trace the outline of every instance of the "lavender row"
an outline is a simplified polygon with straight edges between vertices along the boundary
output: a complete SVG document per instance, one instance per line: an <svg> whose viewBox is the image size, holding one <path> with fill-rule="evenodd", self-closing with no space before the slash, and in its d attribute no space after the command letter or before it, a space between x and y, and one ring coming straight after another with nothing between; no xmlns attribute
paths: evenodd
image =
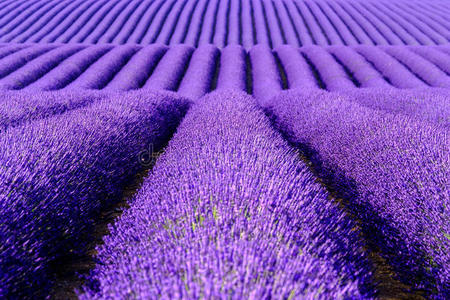
<svg viewBox="0 0 450 300"><path fill-rule="evenodd" d="M420 44L427 45L431 45L435 43L446 43L449 32L443 34L434 30L432 26L435 25L433 21L431 24L427 24L424 20L425 19L418 16L418 10L408 10L407 8L403 9L391 3L387 5L383 6L376 3L373 3L376 9L378 9L382 12L390 16L396 15L398 17L396 20L405 30L410 32L414 34ZM441 33L446 31L441 28Z"/></svg>
<svg viewBox="0 0 450 300"><path fill-rule="evenodd" d="M417 119L427 121L440 126L446 127L450 127L450 103L448 100L450 96L450 89L430 88L407 90L401 90L392 88L380 87L372 88L347 91L341 91L334 94L357 103L363 106L378 110L380 110L394 114L402 114Z"/></svg>
<svg viewBox="0 0 450 300"><path fill-rule="evenodd" d="M2 171L0 177L0 298L42 298L46 296L53 282L53 267L69 256L82 254L85 249L90 231L100 210L118 200L126 183L144 166L139 158L146 159L141 153L157 150L167 141L187 109L188 101L168 92L146 93L131 92L124 94L113 94L89 106L73 110L57 116L34 121L8 129L0 135L1 154L0 159Z"/></svg>
<svg viewBox="0 0 450 300"><path fill-rule="evenodd" d="M330 91L345 90L355 88L355 84L352 80L350 76L346 73L344 68L325 50L321 47L317 46L302 47L302 52L317 70L318 74L326 89Z"/></svg>
<svg viewBox="0 0 450 300"><path fill-rule="evenodd" d="M2 35L8 34L10 32L15 28L25 21L36 12L39 12L39 9L44 10L50 5L55 5L56 2L52 3L45 1L28 1L16 7L11 7L7 15L3 17L0 21L0 25L2 28Z"/></svg>
<svg viewBox="0 0 450 300"><path fill-rule="evenodd" d="M354 20L350 23L348 20L348 24L352 24L352 28L355 30L361 29L362 32L358 33L360 37L366 37L369 39L364 39L365 42L360 42L363 44L371 45L372 43L376 45L386 45L391 43L381 34L379 29L375 26L373 20L365 16L348 1L330 1L330 6L332 6L336 11L340 11L341 15L347 15L347 19Z"/></svg>
<svg viewBox="0 0 450 300"><path fill-rule="evenodd" d="M417 40L407 31L403 27L399 25L399 21L402 18L396 17L399 19L393 19L380 11L380 9L373 7L372 3L357 2L351 4L362 13L361 14L370 19L376 28L383 35L390 45L415 45L419 44Z"/></svg>
<svg viewBox="0 0 450 300"><path fill-rule="evenodd" d="M407 68L413 72L420 79L425 82L429 85L435 87L439 87L450 88L450 78L447 73L443 72L442 70L432 63L428 61L419 55L412 52L407 49L405 49L394 47L386 47L385 52L397 59L401 63L407 66Z"/></svg>
<svg viewBox="0 0 450 300"><path fill-rule="evenodd" d="M216 72L219 59L219 52L217 48L211 45L207 45L198 47L193 54L189 65L178 89L178 93L186 97L193 99L197 99L211 91L215 78L215 72Z"/></svg>
<svg viewBox="0 0 450 300"><path fill-rule="evenodd" d="M37 39L34 39L34 42L42 42L46 43L51 42L67 42L71 38L76 39L77 33L82 34L82 28L89 29L89 19L97 16L94 14L101 6L107 4L107 1L87 1L85 5L80 5L63 21L53 30L42 37L41 40Z"/></svg>
<svg viewBox="0 0 450 300"><path fill-rule="evenodd" d="M445 89L441 96L433 97L433 92L425 91L415 94L409 91L396 97L395 92L388 97L369 93L370 99L353 99L366 97L367 93L353 94L287 91L272 99L267 109L280 130L309 157L321 178L341 197L348 202L348 206L361 221L366 238L381 250L382 256L394 267L398 277L413 288L426 291L430 297L445 299L449 292L450 271L449 208L448 180L450 169L448 151L450 146L448 138L449 121L448 93ZM430 104L425 100L409 103L416 95L419 99L425 95L435 102Z"/></svg>
<svg viewBox="0 0 450 300"><path fill-rule="evenodd" d="M120 2L126 3L127 0L123 1L117 0L111 1L100 1L99 5L95 5L95 11L94 9L84 23L75 21L76 29L71 36L66 35L63 40L56 39L57 42L69 42L78 43L82 42L87 39L92 35L96 33L96 28L101 28L100 25L104 19L108 17L108 12L113 11L113 8ZM71 30L72 27L67 30Z"/></svg>
<svg viewBox="0 0 450 300"><path fill-rule="evenodd" d="M66 59L84 48L82 45L65 45L54 49L53 49L40 55L34 59L26 62L23 66L19 68L20 72L13 72L7 76L0 79L0 89L5 90L16 90L21 89L26 86L27 83L35 81L40 78ZM30 47L21 51L19 52L26 52ZM7 59L6 59L6 61L12 61Z"/></svg>
<svg viewBox="0 0 450 300"><path fill-rule="evenodd" d="M341 66L344 66L349 70L360 87L374 87L385 88L392 87L386 79L381 71L374 68L370 61L369 61L360 54L349 47L337 46L332 46L328 49L335 61L339 62L340 66L339 66L334 63L337 74L341 77L345 75L343 70ZM336 90L340 90L341 87L338 81L334 86ZM349 86L348 81L346 86ZM323 68L327 70L327 67Z"/></svg>
<svg viewBox="0 0 450 300"><path fill-rule="evenodd" d="M269 47L261 45L253 46L249 53L252 75L252 93L259 101L264 101L269 99L281 91L283 87L282 79L280 75L277 63Z"/></svg>
<svg viewBox="0 0 450 300"><path fill-rule="evenodd" d="M387 78L392 85L399 88L421 88L426 87L426 83L424 82L413 73L405 66L393 57L385 52L381 49L377 47L356 46L356 51L361 55L369 62L381 73L383 77Z"/></svg>
<svg viewBox="0 0 450 300"><path fill-rule="evenodd" d="M67 28L70 23L71 19L79 15L79 11L86 8L89 2L81 1L73 1L67 5L65 4L63 8L60 13L57 13L57 10L54 10L54 14L48 19L45 18L38 21L40 23L35 23L32 30L24 31L17 36L12 38L10 42L16 42L20 43L25 42L29 42L33 43L38 41L43 42L51 37L51 33L53 33L56 28ZM76 15L74 12L78 12Z"/></svg>
<svg viewBox="0 0 450 300"><path fill-rule="evenodd" d="M450 37L449 22L442 13L448 10L443 2L410 4L410 1L398 1L394 3L373 1L295 0L265 0L261 1L249 0L211 1L185 0L118 0L110 1L29 0L20 2L16 5L5 4L0 13L0 41L6 42L112 43L116 44L135 43L141 44L162 43L168 45L184 43L195 46L211 43L220 48L237 43L248 49L255 44L262 44L272 48L287 44L298 47L313 44L322 45L429 45L448 44Z"/></svg>
<svg viewBox="0 0 450 300"><path fill-rule="evenodd" d="M0 79L19 69L34 59L57 47L54 45L38 45L34 47L29 47L18 49L18 51L11 53L0 60Z"/></svg>
<svg viewBox="0 0 450 300"><path fill-rule="evenodd" d="M62 114L68 111L82 107L104 98L104 94L96 91L71 91L35 92L13 91L8 91L0 94L0 132L4 132L7 128L17 126L34 120L47 118L56 115Z"/></svg>
<svg viewBox="0 0 450 300"><path fill-rule="evenodd" d="M110 234L104 237L105 244L98 248L97 264L79 299L157 298L212 298L216 299L267 298L358 298L371 296L371 269L356 225L330 197L323 187L318 183L307 166L271 126L269 121L257 106L253 98L242 92L225 90L207 95L198 101L187 114L165 151L160 157L130 206L110 229Z"/></svg>
<svg viewBox="0 0 450 300"><path fill-rule="evenodd" d="M65 87L69 89L101 89L105 87L138 50L137 46L129 45L114 47L114 48L103 56L99 60L94 62L82 73L78 77Z"/></svg>
<svg viewBox="0 0 450 300"><path fill-rule="evenodd" d="M61 89L126 90L145 88L178 91L187 96L197 98L224 84L224 80L229 81L231 87L249 91L259 99L269 99L283 89L308 88L318 88L334 91L372 87L418 88L435 87L450 88L450 52L446 46L427 47L417 46L370 46L358 45L353 47L341 46L320 47L316 46L297 47L282 45L274 49L263 45L252 46L248 52L240 45L228 46L220 50L212 45L203 45L197 48L186 45L176 45L169 47L159 44L143 47L136 45L93 45L89 46L78 44L15 45L11 44L0 48L0 90L57 90ZM226 58L234 52L232 59Z"/></svg>
<svg viewBox="0 0 450 300"><path fill-rule="evenodd" d="M231 90L240 91L246 91L247 89L246 57L247 57L245 52L243 48L239 46L229 46L221 51L220 59L219 72L217 80L217 89Z"/></svg>
<svg viewBox="0 0 450 300"><path fill-rule="evenodd" d="M105 60L106 54L113 48L109 45L97 45L88 47L67 58L45 74L41 78L36 78L34 82L28 83L26 89L31 91L42 90L48 90L48 91L61 89L65 87L75 80L89 68L94 63L99 60Z"/></svg>
<svg viewBox="0 0 450 300"><path fill-rule="evenodd" d="M214 37L213 34L215 27L216 12L218 8L219 2L218 0L212 0L208 2L206 8L202 14L200 20L201 28L200 26L196 29L197 33L197 36L195 36L195 45L189 44L194 47L202 44L208 44L212 43ZM193 36L192 38L191 36L190 43L194 42ZM250 1L245 1L248 2Z"/></svg>
<svg viewBox="0 0 450 300"><path fill-rule="evenodd" d="M192 57L194 50L192 47L185 45L178 45L171 47L161 59L151 76L146 81L142 87L144 89L154 89L173 90L177 90L178 86L184 75Z"/></svg>
<svg viewBox="0 0 450 300"><path fill-rule="evenodd" d="M158 64L162 57L166 54L167 48L160 45L151 45L140 50L128 60L124 66L114 75L110 82L106 84L104 90L132 90L141 88L153 72L155 68Z"/></svg>
<svg viewBox="0 0 450 300"><path fill-rule="evenodd" d="M420 55L424 58L428 60L430 62L434 64L448 75L450 75L450 61L445 53L441 52L434 48L430 47L409 47L410 50Z"/></svg>
<svg viewBox="0 0 450 300"><path fill-rule="evenodd" d="M122 44L126 42L131 43L135 43L137 38L141 36L143 31L149 26L144 22L139 22L140 19L145 20L149 23L152 19L152 15L155 10L156 6L162 1L139 1L140 3L138 7L127 17L125 23L121 27L121 28L116 34L112 34L107 37L107 42ZM102 36L101 39L105 39L106 43L106 38ZM117 26L114 23L113 26Z"/></svg>
<svg viewBox="0 0 450 300"><path fill-rule="evenodd" d="M7 34L3 35L4 40L10 42L15 42L19 43L28 41L28 39L38 31L44 30L48 30L49 23L54 23L56 15L65 15L76 7L76 6L81 4L81 0L68 2L66 1L54 1L52 4L44 6L32 16L28 16L25 20L16 26Z"/></svg>

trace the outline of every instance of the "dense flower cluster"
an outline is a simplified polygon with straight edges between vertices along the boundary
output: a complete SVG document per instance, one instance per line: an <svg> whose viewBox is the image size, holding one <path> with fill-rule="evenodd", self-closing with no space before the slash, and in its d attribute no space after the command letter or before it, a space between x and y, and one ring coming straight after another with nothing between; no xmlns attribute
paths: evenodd
<svg viewBox="0 0 450 300"><path fill-rule="evenodd" d="M151 147L156 150L170 137L187 108L189 102L173 94L165 93L154 93L140 94L135 92L123 95L112 95L104 100L95 101L92 105L67 112L61 115L34 121L8 129L0 135L0 167L0 297L38 297L46 293L53 280L48 273L49 265L60 257L83 250L82 238L93 224L93 220L100 209L118 199L125 184L142 166L139 160L139 153Z"/></svg>
<svg viewBox="0 0 450 300"><path fill-rule="evenodd" d="M361 89L337 93L347 99L356 102L361 105L375 109L397 114L401 114L413 117L419 119L426 120L445 127L450 127L450 89L445 89L431 88L402 90L391 88L377 88Z"/></svg>
<svg viewBox="0 0 450 300"><path fill-rule="evenodd" d="M450 139L450 2L446 0L11 0L0 0L0 298L13 299L69 298L96 299L165 298L250 299L312 299L425 298L450 299ZM111 225L111 233L103 236L104 223L117 216L117 204L127 202L132 193L129 209ZM89 255L91 263L78 263ZM135 185L147 175L142 187ZM91 255L97 245L98 256ZM77 273L74 280L65 277Z"/></svg>
<svg viewBox="0 0 450 300"><path fill-rule="evenodd" d="M104 245L99 248L98 263L86 292L80 299L122 299L131 297L144 298L227 298L282 298L315 297L322 299L368 296L370 269L356 225L330 197L323 187L318 183L307 166L271 126L269 121L256 105L255 101L244 93L224 91L210 94L201 99L191 108L172 139L128 209L110 230Z"/></svg>
<svg viewBox="0 0 450 300"><path fill-rule="evenodd" d="M363 99L362 103L377 109L368 108L337 94L323 93L309 93L290 91L281 94L271 100L268 110L276 125L291 141L302 149L315 166L321 177L341 196L348 201L348 206L361 220L367 238L380 247L383 255L407 283L434 293L443 298L448 295L450 278L450 238L448 178L450 178L449 143L448 96L441 99L440 107L446 107L446 114L432 109L424 101L418 101L417 108L403 100L399 100L399 109L391 103L396 101L395 95L375 103Z"/></svg>
<svg viewBox="0 0 450 300"><path fill-rule="evenodd" d="M88 105L95 101L105 97L105 94L94 91L68 91L40 92L8 91L0 94L0 132L4 132L9 127L17 126L23 123L27 123L33 120L42 119L59 114Z"/></svg>

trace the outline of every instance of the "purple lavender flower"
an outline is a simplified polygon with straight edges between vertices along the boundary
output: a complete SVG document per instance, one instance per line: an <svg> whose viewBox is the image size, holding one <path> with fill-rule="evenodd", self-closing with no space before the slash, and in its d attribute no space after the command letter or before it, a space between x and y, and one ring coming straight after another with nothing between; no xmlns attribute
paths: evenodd
<svg viewBox="0 0 450 300"><path fill-rule="evenodd" d="M97 265L83 293L78 296L82 299L156 298L259 298L353 298L368 297L370 289L370 269L356 225L336 203L316 180L308 167L271 126L252 98L241 92L223 91L209 94L196 102L187 115L135 198L104 239L105 244L98 248Z"/></svg>
<svg viewBox="0 0 450 300"><path fill-rule="evenodd" d="M297 47L315 44L320 46L335 45L444 45L449 43L450 36L448 16L449 9L445 1L396 1L392 3L385 1L280 0L132 0L96 1L74 0L70 1L52 0L44 1L16 0L12 6L11 0L4 0L0 9L0 42L37 43L137 44L146 45L155 43L168 45L185 44L195 47L212 43L220 49L226 46L240 44L247 50L252 46L259 44L274 48L287 44Z"/></svg>
<svg viewBox="0 0 450 300"><path fill-rule="evenodd" d="M27 123L33 120L42 119L67 112L78 108L86 106L96 101L105 97L106 95L97 91L60 91L48 92L44 91L36 92L12 91L8 91L0 93L0 132L4 132L7 128L17 126L24 123Z"/></svg>
<svg viewBox="0 0 450 300"><path fill-rule="evenodd" d="M427 113L428 106L419 102L417 110L410 104L400 101L398 106L407 108L399 114L396 107L383 99L374 104L364 101L366 105L379 108L375 110L360 105L355 101L348 101L338 94L320 92L310 93L290 91L273 98L267 108L277 127L311 159L320 176L335 192L348 201L348 207L360 218L366 237L381 249L382 254L395 269L402 280L416 288L426 290L438 298L445 298L449 291L450 273L450 240L449 203L448 180L450 176L448 126L448 104L440 103L447 109L445 127L435 123L439 118L431 122L415 118L415 114Z"/></svg>
<svg viewBox="0 0 450 300"><path fill-rule="evenodd" d="M126 182L142 167L138 158L140 153L152 145L157 151L170 136L187 109L188 101L171 93L130 92L126 94L112 94L106 99L61 115L34 121L9 129L0 135L0 167L0 297L24 298L45 297L52 284L52 265L68 255L83 253L89 231L101 209L118 199Z"/></svg>

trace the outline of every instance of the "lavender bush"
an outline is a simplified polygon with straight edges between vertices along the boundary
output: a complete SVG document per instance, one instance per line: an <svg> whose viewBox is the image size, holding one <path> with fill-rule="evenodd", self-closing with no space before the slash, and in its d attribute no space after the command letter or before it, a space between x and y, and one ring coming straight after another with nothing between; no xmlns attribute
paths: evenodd
<svg viewBox="0 0 450 300"><path fill-rule="evenodd" d="M358 103L364 106L396 114L403 114L418 119L424 120L446 127L450 126L450 104L448 100L450 97L450 90L446 89L431 88L419 89L410 89L406 90L391 88L369 88L350 91L338 92L347 99Z"/></svg>
<svg viewBox="0 0 450 300"><path fill-rule="evenodd" d="M364 88L368 87L387 88L392 87L379 71L376 70L364 57L359 54L353 49L349 47L337 46L331 46L328 50L334 57L334 59L338 61L349 70L354 77L357 82L358 82L359 86ZM337 89L340 90L339 86Z"/></svg>
<svg viewBox="0 0 450 300"><path fill-rule="evenodd" d="M0 298L29 298L44 297L52 284L52 265L65 257L83 252L87 236L100 210L118 199L126 182L141 168L138 154L153 145L156 150L168 139L187 109L188 101L169 93L134 93L114 95L102 101L98 101L87 107L71 111L62 115L35 121L9 129L0 135L1 154L0 163L2 169L0 176Z"/></svg>
<svg viewBox="0 0 450 300"><path fill-rule="evenodd" d="M113 78L106 86L103 90L128 90L140 88L150 76L156 66L167 50L166 47L159 45L151 45L146 47L145 47L138 51Z"/></svg>
<svg viewBox="0 0 450 300"><path fill-rule="evenodd" d="M318 82L311 68L308 64L306 60L302 55L298 48L295 48L291 46L285 45L275 49L276 53L280 60L281 65L286 73L288 84L288 88L292 89L297 88L303 88L307 89L312 88L319 88Z"/></svg>
<svg viewBox="0 0 450 300"><path fill-rule="evenodd" d="M450 242L448 234L450 230L448 219L450 207L448 189L449 167L448 112L445 126L413 118L408 114L413 114L412 105L399 104L408 108L410 112L395 114L382 109L374 110L344 99L334 94L308 94L289 90L272 99L267 109L277 126L287 137L290 141L300 147L313 163L320 176L335 192L348 201L348 207L360 218L367 239L380 249L382 254L395 269L402 280L416 288L426 290L435 297L444 299L449 292ZM427 106L422 104L417 111L426 112ZM383 106L383 99L374 106ZM385 101L392 111L392 105Z"/></svg>
<svg viewBox="0 0 450 300"><path fill-rule="evenodd" d="M160 89L169 90L176 90L184 74L184 73L194 51L193 48L186 45L179 45L170 48L162 58L156 67L151 77L147 80L143 86L144 89L152 89L156 90Z"/></svg>
<svg viewBox="0 0 450 300"><path fill-rule="evenodd" d="M246 55L245 50L240 46L232 45L228 46L221 51L220 62L218 67L219 71L217 82L217 89L222 89L227 90L231 89L239 91L246 91L247 87L246 60Z"/></svg>
<svg viewBox="0 0 450 300"><path fill-rule="evenodd" d="M265 101L276 95L276 94L282 90L282 83L276 61L271 50L266 46L258 45L253 47L249 52L252 74L252 94L260 101Z"/></svg>
<svg viewBox="0 0 450 300"><path fill-rule="evenodd" d="M210 91L212 86L219 56L219 50L214 46L208 45L198 47L193 54L188 67L178 89L178 94L194 99L199 98Z"/></svg>
<svg viewBox="0 0 450 300"><path fill-rule="evenodd" d="M422 88L428 86L423 81L418 78L415 74L411 72L403 65L394 58L388 54L378 47L372 47L360 45L355 47L357 52L359 53L377 69L384 77L388 79L391 85L398 88Z"/></svg>
<svg viewBox="0 0 450 300"><path fill-rule="evenodd" d="M25 87L28 90L56 90L64 88L76 79L88 69L92 64L98 60L112 49L112 46L108 45L96 45L85 48L68 58L39 78Z"/></svg>
<svg viewBox="0 0 450 300"><path fill-rule="evenodd" d="M4 132L8 127L12 127L38 119L42 119L56 115L85 106L105 97L105 95L95 91L65 91L43 92L29 92L9 91L0 93L0 132Z"/></svg>
<svg viewBox="0 0 450 300"><path fill-rule="evenodd" d="M446 73L442 71L436 66L419 55L414 53L410 51L404 47L384 47L385 51L390 55L394 57L409 68L415 75L429 85L435 87L450 88L450 77Z"/></svg>
<svg viewBox="0 0 450 300"><path fill-rule="evenodd" d="M355 85L346 73L343 67L337 63L330 53L329 53L324 49L318 46L308 46L300 49L316 68L319 75L324 84L326 89L330 91L353 89L356 87Z"/></svg>
<svg viewBox="0 0 450 300"><path fill-rule="evenodd" d="M419 46L415 47L408 47L408 49L420 55L424 58L433 63L439 68L443 71L448 74L450 74L450 57L437 49L430 47L422 47Z"/></svg>
<svg viewBox="0 0 450 300"><path fill-rule="evenodd" d="M7 56L0 60L0 79L8 75L19 68L23 66L31 60L57 47L54 45L38 45L34 47L29 47L22 49Z"/></svg>
<svg viewBox="0 0 450 300"><path fill-rule="evenodd" d="M6 76L0 79L0 89L15 90L22 89L51 70L61 62L84 48L82 45L64 45L39 56L39 57L28 62L23 66Z"/></svg>
<svg viewBox="0 0 450 300"><path fill-rule="evenodd" d="M70 89L102 89L110 82L119 71L131 58L138 50L136 46L130 45L124 45L122 46L114 47L113 49L104 55L98 60L92 64L89 68L73 81L64 88Z"/></svg>

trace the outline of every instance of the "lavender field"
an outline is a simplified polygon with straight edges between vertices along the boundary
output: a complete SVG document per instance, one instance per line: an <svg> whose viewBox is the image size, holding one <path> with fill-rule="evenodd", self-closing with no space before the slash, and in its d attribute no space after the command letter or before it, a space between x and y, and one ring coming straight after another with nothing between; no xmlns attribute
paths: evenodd
<svg viewBox="0 0 450 300"><path fill-rule="evenodd" d="M0 0L0 299L450 299L450 1L443 0Z"/></svg>

